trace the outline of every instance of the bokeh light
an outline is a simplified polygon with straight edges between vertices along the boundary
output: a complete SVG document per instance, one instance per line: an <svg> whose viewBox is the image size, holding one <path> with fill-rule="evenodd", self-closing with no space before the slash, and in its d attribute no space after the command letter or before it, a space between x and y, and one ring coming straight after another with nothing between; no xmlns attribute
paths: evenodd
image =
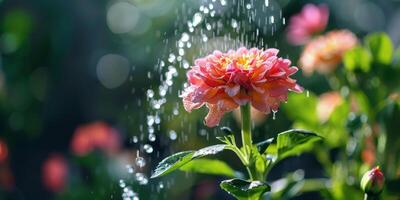
<svg viewBox="0 0 400 200"><path fill-rule="evenodd" d="M129 75L130 69L129 63L128 59L120 55L114 54L109 54L102 56L98 61L96 70L98 79L103 86L110 89L116 88L123 84L127 79Z"/></svg>

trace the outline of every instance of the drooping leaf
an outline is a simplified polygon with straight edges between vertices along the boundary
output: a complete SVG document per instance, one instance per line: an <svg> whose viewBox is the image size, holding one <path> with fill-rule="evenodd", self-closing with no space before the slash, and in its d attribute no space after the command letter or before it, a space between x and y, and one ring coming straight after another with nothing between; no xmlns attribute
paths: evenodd
<svg viewBox="0 0 400 200"><path fill-rule="evenodd" d="M154 178L165 175L177 169L187 163L191 161L194 153L194 151L183 151L185 152L180 152L172 155L164 159L159 163L154 172L151 176L151 178Z"/></svg>
<svg viewBox="0 0 400 200"><path fill-rule="evenodd" d="M237 172L224 162L219 160L205 159L196 159L198 160L193 160L180 168L180 170L190 172L201 173L205 174L218 175L229 177L233 177L244 176L239 172Z"/></svg>
<svg viewBox="0 0 400 200"><path fill-rule="evenodd" d="M196 151L186 151L177 153L168 157L164 159L159 163L151 177L152 178L154 178L165 175L179 168L195 159L197 159L207 155L211 155L216 154L224 150L226 146L225 144L219 144L217 145L209 146Z"/></svg>
<svg viewBox="0 0 400 200"><path fill-rule="evenodd" d="M221 182L220 187L239 200L259 200L264 193L270 191L270 186L267 184L263 182L259 181L248 181L240 179L229 179L231 180L226 180Z"/></svg>
<svg viewBox="0 0 400 200"><path fill-rule="evenodd" d="M272 145L267 148L267 153L272 155L276 154L278 160L281 160L287 157L298 155L304 152L308 151L312 149L314 143L319 141L323 138L312 132L307 131L298 129L293 129L278 134L276 142L276 146Z"/></svg>
<svg viewBox="0 0 400 200"><path fill-rule="evenodd" d="M368 72L369 71L371 67L371 63L372 59L370 54L367 50L360 46L356 46L356 47L346 52L344 56L344 65L347 70L352 71L360 70L364 72Z"/></svg>
<svg viewBox="0 0 400 200"><path fill-rule="evenodd" d="M373 33L375 34L368 35L365 39L365 43L369 49L372 54L374 61L379 63L386 64L390 64L392 60L393 50L393 46L390 37L385 33Z"/></svg>

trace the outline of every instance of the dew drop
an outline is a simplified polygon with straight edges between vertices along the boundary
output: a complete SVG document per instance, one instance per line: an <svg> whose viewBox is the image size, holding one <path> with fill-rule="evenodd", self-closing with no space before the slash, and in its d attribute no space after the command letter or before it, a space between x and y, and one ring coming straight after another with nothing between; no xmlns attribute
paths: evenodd
<svg viewBox="0 0 400 200"><path fill-rule="evenodd" d="M122 188L126 187L126 184L124 180L120 179L119 182L119 186Z"/></svg>
<svg viewBox="0 0 400 200"><path fill-rule="evenodd" d="M158 185L159 188L162 189L164 188L164 185L161 181Z"/></svg>
<svg viewBox="0 0 400 200"><path fill-rule="evenodd" d="M183 42L188 42L190 38L189 33L188 35L185 31L184 34L183 32L180 40Z"/></svg>
<svg viewBox="0 0 400 200"><path fill-rule="evenodd" d="M132 140L133 143L137 143L138 141L138 137L137 136L133 136L132 139Z"/></svg>
<svg viewBox="0 0 400 200"><path fill-rule="evenodd" d="M148 140L152 142L154 142L156 139L156 135L154 133L150 133L148 136ZM154 129L153 130L154 132Z"/></svg>
<svg viewBox="0 0 400 200"><path fill-rule="evenodd" d="M238 26L238 24L236 20L234 18L233 20L232 18L231 23L232 28L237 28Z"/></svg>
<svg viewBox="0 0 400 200"><path fill-rule="evenodd" d="M139 167L141 168L145 166L146 164L146 160L145 162L144 158L139 156L139 158L138 156L135 160L135 164Z"/></svg>
<svg viewBox="0 0 400 200"><path fill-rule="evenodd" d="M145 151L145 152L149 154L153 152L153 147L149 144L145 144L143 147L143 148Z"/></svg>
<svg viewBox="0 0 400 200"><path fill-rule="evenodd" d="M276 110L272 110L273 116L273 120L277 119L276 118L276 115L277 111Z"/></svg>
<svg viewBox="0 0 400 200"><path fill-rule="evenodd" d="M193 17L192 23L193 27L195 27L199 24L200 24L202 20L202 16L203 17L201 13L195 13Z"/></svg>
<svg viewBox="0 0 400 200"><path fill-rule="evenodd" d="M177 138L177 134L174 130L170 130L172 131L169 131L169 138L172 140L176 140Z"/></svg>
<svg viewBox="0 0 400 200"><path fill-rule="evenodd" d="M129 165L126 165L127 170L129 174L133 174L135 170L134 170L133 166Z"/></svg>

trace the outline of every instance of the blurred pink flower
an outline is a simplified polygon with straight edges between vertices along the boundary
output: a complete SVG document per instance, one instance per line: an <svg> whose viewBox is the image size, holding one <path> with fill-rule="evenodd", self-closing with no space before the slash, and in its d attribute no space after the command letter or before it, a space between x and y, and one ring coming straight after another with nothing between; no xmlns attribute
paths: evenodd
<svg viewBox="0 0 400 200"><path fill-rule="evenodd" d="M339 92L333 91L331 92L327 92L323 94L320 95L319 100L317 104L317 113L318 119L322 122L326 122L329 118L330 116L337 106L339 106L343 101L343 100Z"/></svg>
<svg viewBox="0 0 400 200"><path fill-rule="evenodd" d="M0 140L0 163L4 161L8 158L8 148L6 143L1 139Z"/></svg>
<svg viewBox="0 0 400 200"><path fill-rule="evenodd" d="M270 113L271 110L278 110L281 101L286 101L289 90L301 93L304 89L295 82L297 81L289 77L298 71L297 67L292 67L290 60L277 57L279 49L272 49L260 50L255 48L249 49L242 47L235 51L231 50L226 53L215 51L211 54L203 58L197 59L194 66L189 70L187 74L189 85L184 91L182 95L185 109L190 113L193 109L197 109L205 105L209 108L209 112L205 119L205 124L210 127L218 125L224 113L232 111L241 105L249 103L258 110L266 114Z"/></svg>
<svg viewBox="0 0 400 200"><path fill-rule="evenodd" d="M291 17L287 30L287 38L290 43L294 45L302 45L308 42L314 34L321 32L326 28L328 22L329 14L329 10L327 6L323 4L319 5L309 4L305 5L300 13Z"/></svg>
<svg viewBox="0 0 400 200"><path fill-rule="evenodd" d="M68 174L68 167L67 162L63 156L55 154L55 155L50 156L43 164L42 169L42 180L44 185L49 191L56 192L60 192L64 189L66 182Z"/></svg>
<svg viewBox="0 0 400 200"><path fill-rule="evenodd" d="M347 30L337 30L326 33L326 35L320 36L308 43L305 47L300 58L300 66L303 70L306 75L311 75L314 70L322 74L326 74L330 73L335 70L337 66L342 60L344 53L352 48L356 45L358 41L356 36L351 32Z"/></svg>
<svg viewBox="0 0 400 200"><path fill-rule="evenodd" d="M114 153L120 149L121 142L119 134L115 129L111 127L107 124L103 122L96 122L84 125L77 128L72 139L71 146L72 151L77 155L83 156L89 153L95 149L100 149L108 153Z"/></svg>

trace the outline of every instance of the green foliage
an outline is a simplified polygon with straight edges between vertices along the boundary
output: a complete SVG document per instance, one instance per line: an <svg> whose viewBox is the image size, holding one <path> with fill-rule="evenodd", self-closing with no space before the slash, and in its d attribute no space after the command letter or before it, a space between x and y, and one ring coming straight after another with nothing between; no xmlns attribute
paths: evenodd
<svg viewBox="0 0 400 200"><path fill-rule="evenodd" d="M218 175L229 177L233 177L244 176L232 169L229 165L224 162L219 160L205 159L196 159L198 160L193 160L186 164L181 167L180 166L180 170L188 172L201 173L205 174Z"/></svg>
<svg viewBox="0 0 400 200"><path fill-rule="evenodd" d="M317 114L317 110L318 100L317 96L310 92L309 92L308 96L299 94L290 94L288 103L284 104L283 107L288 116L294 121L293 128L304 129L319 133L325 140L324 144L332 147L336 147L344 144L348 137L347 132L345 128L346 120L348 116L349 112L349 106L347 102L342 102L342 104L337 106L333 112L330 115L327 121L320 121Z"/></svg>
<svg viewBox="0 0 400 200"><path fill-rule="evenodd" d="M252 151L250 159L250 166L254 167L250 169L253 173L252 174L256 177L252 177L255 178L257 180L264 180L267 167L270 163L267 161L265 159L260 153L256 147L253 147L251 151Z"/></svg>
<svg viewBox="0 0 400 200"><path fill-rule="evenodd" d="M221 182L220 187L239 200L259 200L264 193L270 191L270 186L267 184L260 181L248 181L240 179L229 179L231 180L226 180Z"/></svg>
<svg viewBox="0 0 400 200"><path fill-rule="evenodd" d="M364 72L368 72L370 70L371 66L372 59L370 53L365 49L361 46L358 46L346 52L344 56L344 65L347 70L351 71L360 70Z"/></svg>
<svg viewBox="0 0 400 200"><path fill-rule="evenodd" d="M289 99L291 100L287 103L283 105L284 109L289 117L296 120L297 121L301 121L311 126L316 125L318 124L317 113L316 109L317 101L317 97L313 94L309 92L309 94L308 95L302 94L289 94L288 100Z"/></svg>
<svg viewBox="0 0 400 200"><path fill-rule="evenodd" d="M393 46L390 37L385 33L376 33L368 35L365 39L365 44L370 51L373 57L374 61L375 62L383 64L390 64L392 60L393 50Z"/></svg>
<svg viewBox="0 0 400 200"><path fill-rule="evenodd" d="M151 178L162 176L171 172L177 169L184 171L191 172L225 176L230 177L243 177L240 173L236 172L223 161L207 159L197 159L204 156L219 153L225 149L229 149L236 153L249 172L250 180L258 180L256 181L248 181L240 179L234 179L223 181L220 187L235 197L240 200L259 200L264 193L270 190L270 186L263 182L270 168L277 162L287 157L297 155L310 150L314 144L323 138L309 131L295 129L280 133L274 138L269 139L252 146L250 150L237 147L234 136L230 135L217 139L225 143L206 147L197 151L187 151L178 153L166 158L160 162ZM272 156L276 159L271 159ZM245 152L250 152L249 154Z"/></svg>

